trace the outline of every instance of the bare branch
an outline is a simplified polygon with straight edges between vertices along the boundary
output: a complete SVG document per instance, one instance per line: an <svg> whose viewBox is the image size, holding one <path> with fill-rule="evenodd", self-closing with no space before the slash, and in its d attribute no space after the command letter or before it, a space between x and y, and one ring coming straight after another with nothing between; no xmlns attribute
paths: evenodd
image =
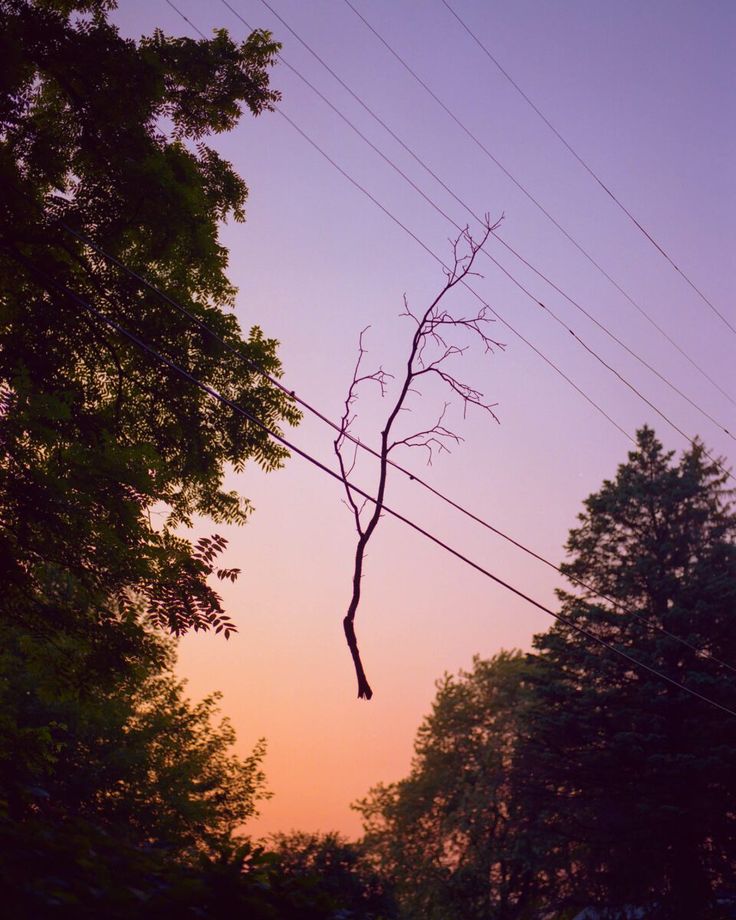
<svg viewBox="0 0 736 920"><path fill-rule="evenodd" d="M427 464L432 465L433 454L435 450L439 453L449 453L448 441L457 444L463 441L463 438L442 424L449 404L445 403L436 423L431 428L413 433L403 438L396 440L389 445L388 454L398 446L419 447L427 450L428 455Z"/></svg>
<svg viewBox="0 0 736 920"><path fill-rule="evenodd" d="M358 444L353 441L353 452L351 461L346 462L344 454L347 434L356 417L355 413L351 414L351 409L358 397L358 387L365 382L376 382L379 386L383 398L386 394L387 381L393 376L384 371L382 367L375 371L367 374L360 374L361 365L367 352L364 346L364 337L370 326L366 326L359 335L358 353L352 379L344 404L344 410L340 423L340 429L338 435L333 443L346 493L348 506L353 514L357 531L360 536L363 532L361 516L365 506L365 501L359 506L354 499L352 490L349 484L349 478L355 467L357 456Z"/></svg>
<svg viewBox="0 0 736 920"><path fill-rule="evenodd" d="M355 464L355 454L349 464L344 459L345 443L354 436L347 434L355 416L351 412L357 397L358 386L367 381L379 384L382 398L386 396L388 380L393 377L382 369L362 375L361 366L365 355L364 338L367 328L361 332L358 345L358 357L345 401L345 409L334 448L358 535L354 562L351 598L343 624L358 679L358 697L369 699L373 696L362 665L354 628L354 620L358 608L367 546L382 515L386 487L390 452L399 446L417 447L426 451L430 465L435 453L449 452L449 445L461 443L462 438L444 424L449 403L445 402L437 420L431 427L391 439L394 422L409 409L405 404L411 394L420 395L415 383L420 376L434 374L461 401L464 417L471 405L482 410L498 421L493 409L496 404L487 402L482 392L445 369L445 364L464 355L470 347L467 340L480 346L485 354L503 346L491 337L487 327L493 321L489 307L484 305L475 315L456 316L444 303L446 297L456 286L475 273L473 267L477 254L500 223L491 224L487 214L483 233L479 241L474 240L467 227L452 242L452 263L444 268L445 284L422 314L415 314L404 294L402 315L412 320L415 327L400 388L381 433L378 483L372 511L365 520L366 501L359 506L354 499L349 478ZM456 341L459 335L466 341Z"/></svg>

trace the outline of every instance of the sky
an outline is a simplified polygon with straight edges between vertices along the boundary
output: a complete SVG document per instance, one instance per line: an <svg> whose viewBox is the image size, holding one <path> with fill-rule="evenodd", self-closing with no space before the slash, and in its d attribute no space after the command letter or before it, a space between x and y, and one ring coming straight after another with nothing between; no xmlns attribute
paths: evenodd
<svg viewBox="0 0 736 920"><path fill-rule="evenodd" d="M439 0L349 0L478 140L474 142L368 29L345 0L228 1L251 26L273 30L287 60L457 224L479 230L474 218L380 126L273 14L284 20L474 213L503 219L498 235L717 422L713 423L494 240L486 249L534 296L528 297L488 259L479 256L471 285L533 348L498 319L489 332L500 345L490 354L470 348L452 369L494 403L498 422L451 401L445 421L463 440L428 466L423 452L406 450L394 458L479 516L558 564L582 501L625 461L635 429L649 423L667 447L680 453L695 434L732 465L736 419L735 335L586 172ZM341 622L348 604L356 535L339 484L295 455L279 472L264 474L253 465L229 479L257 508L245 528L215 528L230 540L225 564L243 569L237 584L221 589L239 632L227 642L215 635L190 635L181 641L179 669L194 698L218 689L245 754L259 737L267 738L266 775L273 795L249 829L255 835L295 829L360 834L360 819L350 806L377 783L396 781L409 772L415 731L432 705L436 680L506 648L530 649L533 635L551 625L546 616L395 520L384 517L370 544L356 629L374 699L359 701ZM726 0L517 0L513 3L447 0L478 38L570 144L732 325L736 325L733 260L736 241L736 6ZM413 310L424 309L444 284L441 266L407 231L445 262L457 230L282 62L271 73L283 113L397 219L393 221L278 113L244 117L238 129L213 141L249 184L247 222L222 227L242 328L256 324L280 341L285 383L330 418L340 418L364 328L365 367L401 374L413 330L402 312L404 294ZM392 471L387 503L543 604L554 606L559 576ZM198 36L165 0L122 0L113 18L123 34L136 38L159 27L168 34ZM248 30L221 0L177 0L176 5L204 34L223 27L242 40ZM376 445L396 384L382 401L377 387L362 389L353 433ZM307 416L288 436L300 447L334 468L333 432ZM447 396L427 386L401 420L404 435L433 422ZM459 316L476 312L481 302L459 288L445 304ZM376 486L376 466L361 460L354 479L369 492ZM614 284L562 234L542 209L588 252ZM598 410L536 352L541 353L603 410ZM618 373L618 377L582 347L569 328ZM527 190L527 195L491 160L492 156ZM564 322L556 324L540 300Z"/></svg>

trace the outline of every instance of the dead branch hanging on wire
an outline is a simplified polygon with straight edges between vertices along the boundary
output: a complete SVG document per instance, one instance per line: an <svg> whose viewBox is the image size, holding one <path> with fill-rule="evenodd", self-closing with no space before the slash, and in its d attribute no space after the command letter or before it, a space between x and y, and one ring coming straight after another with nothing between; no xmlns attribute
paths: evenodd
<svg viewBox="0 0 736 920"><path fill-rule="evenodd" d="M343 624L356 672L359 698L371 699L373 693L365 675L356 639L354 620L360 601L362 576L366 549L380 519L384 504L390 453L398 447L418 447L425 450L430 464L434 453L449 452L449 445L463 440L444 422L449 402L445 402L435 423L427 428L401 437L393 435L394 424L411 394L418 394L416 384L423 378L436 377L462 403L464 416L469 407L475 406L498 421L493 411L495 404L487 402L482 392L460 379L450 368L453 359L462 357L469 346L457 344L458 333L476 340L487 353L504 346L490 337L486 329L493 320L489 306L483 305L475 314L459 316L444 307L445 298L459 284L476 273L472 269L477 254L500 223L491 224L487 214L481 238L475 241L467 228L452 243L452 264L444 269L445 285L422 314L413 312L405 295L403 315L415 324L405 371L398 394L381 433L378 482L372 509L367 509L368 501L355 495L349 479L356 463L357 441L348 433L355 419L354 407L360 386L368 382L376 383L384 398L392 376L381 368L364 374L361 367L366 353L364 342L365 329L360 333L357 362L345 401L339 433L333 444L358 537L355 554L351 598Z"/></svg>

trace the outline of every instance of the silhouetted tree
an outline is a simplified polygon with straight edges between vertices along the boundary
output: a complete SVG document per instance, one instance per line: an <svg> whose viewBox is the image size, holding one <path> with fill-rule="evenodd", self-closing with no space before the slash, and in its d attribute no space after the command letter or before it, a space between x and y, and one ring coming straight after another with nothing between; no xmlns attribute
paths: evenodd
<svg viewBox="0 0 736 920"><path fill-rule="evenodd" d="M488 662L476 660L472 672L441 680L432 712L418 732L411 774L399 783L376 787L358 807L365 819L366 844L395 882L400 904L410 918L483 918L489 920L569 919L588 906L619 920L629 906L661 920L728 917L716 895L734 885L736 862L736 719L575 631L576 625L664 675L730 709L736 709L732 663L736 661L736 523L724 469L696 442L676 463L648 428L643 428L626 464L589 499L566 545L571 559L561 567L584 590L560 592L562 621L535 638L536 651L525 656L503 653Z"/></svg>
<svg viewBox="0 0 736 920"><path fill-rule="evenodd" d="M312 886L315 893L315 903L323 902L331 917L344 917L353 920L390 920L398 915L392 887L385 874L379 871L374 860L367 856L363 845L351 842L337 833L315 834L293 832L295 833L274 835L269 842L268 851L275 859L275 863L285 880L301 881Z"/></svg>
<svg viewBox="0 0 736 920"><path fill-rule="evenodd" d="M534 906L546 869L546 842L536 840L533 816L527 814L518 792L515 765L519 720L530 703L528 673L531 663L520 653L503 652L488 662L475 658L473 670L439 680L432 711L418 730L410 775L396 784L377 786L356 806L365 818L365 844L395 883L404 917L419 920L473 920L521 918Z"/></svg>
<svg viewBox="0 0 736 920"><path fill-rule="evenodd" d="M245 498L222 488L225 465L241 469L250 458L269 470L281 464L286 453L259 429L210 401L206 395L105 326L65 292L75 293L207 384L241 403L272 427L298 418L288 397L199 328L110 263L85 238L155 282L256 365L278 375L277 345L254 326L246 342L231 311L236 292L226 277L227 253L218 240L218 223L230 217L243 220L247 187L231 166L205 143L208 135L232 129L245 108L255 115L269 108L277 97L267 79L278 45L258 30L239 46L221 29L209 41L167 37L159 31L136 42L122 38L106 17L111 0L0 0L0 185L4 191L0 225L0 562L3 586L0 616L64 620L60 610L137 607L142 599L153 621L175 632L214 627L229 633L233 628L208 580L208 555L173 531L196 515L229 522L244 522L251 507ZM160 527L152 524L153 509L164 511Z"/></svg>
<svg viewBox="0 0 736 920"><path fill-rule="evenodd" d="M171 654L140 620L174 632L212 628L226 636L235 628L209 578L235 579L238 569L218 567L225 541L218 535L191 543L180 531L198 515L219 522L243 523L251 510L247 499L223 487L225 471L253 461L268 470L281 465L286 453L257 426L212 403L204 393L143 353L86 309L76 296L227 397L238 402L272 428L299 419L291 399L257 372L281 373L275 343L254 326L245 341L232 311L236 292L226 276L228 253L218 240L221 220L243 220L248 187L207 142L210 135L233 129L244 110L258 116L279 97L269 86L269 70L279 45L261 30L237 45L223 29L202 42L155 33L136 42L122 38L107 17L113 0L0 0L0 463L0 824L4 907L17 916L142 917L163 891L193 907L190 873L199 857L217 862L223 849L234 846L233 831L251 813L261 786L258 748L249 760L231 756L232 729L210 722L217 700L188 704L171 672ZM241 362L215 338L117 267L102 250L159 286L247 359Z"/></svg>
<svg viewBox="0 0 736 920"><path fill-rule="evenodd" d="M39 636L5 620L0 625L0 872L6 908L16 917L44 916L67 907L73 916L115 916L115 904L142 907L156 897L160 882L179 867L199 865L199 858L217 859L222 851L236 846L244 823L255 813L257 801L266 795L260 764L264 750L261 742L248 758L233 754L234 732L227 720L217 720L217 693L193 704L173 671L173 646L131 615L114 624L104 622L86 638L76 630Z"/></svg>
<svg viewBox="0 0 736 920"><path fill-rule="evenodd" d="M527 718L524 764L530 792L529 805L552 840L567 850L567 887L576 903L645 904L648 917L687 918L704 917L715 887L733 883L736 859L736 719L635 666L559 622L535 641L539 658L534 673L536 705ZM736 708L733 672L708 659L708 655L736 664L736 524L724 469L706 456L698 442L675 463L648 427L638 433L636 448L611 480L588 499L566 546L571 559L562 569L608 597L559 592L565 616L667 676L731 708Z"/></svg>

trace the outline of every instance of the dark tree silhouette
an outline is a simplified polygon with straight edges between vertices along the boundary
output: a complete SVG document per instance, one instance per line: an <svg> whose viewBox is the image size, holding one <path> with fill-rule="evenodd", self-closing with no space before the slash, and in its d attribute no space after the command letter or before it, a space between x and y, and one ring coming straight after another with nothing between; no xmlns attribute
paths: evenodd
<svg viewBox="0 0 736 920"><path fill-rule="evenodd" d="M218 238L220 220L243 220L248 187L207 142L210 135L232 129L245 109L255 116L271 107L279 94L269 87L269 70L279 46L262 30L237 45L223 29L202 42L157 33L136 42L123 39L105 15L114 4L105 0L50 2L0 0L0 55L4 63L0 102L0 278L0 573L4 585L0 614L46 620L59 614L49 602L49 586L63 586L69 607L137 606L142 597L154 621L180 634L188 629L221 628L226 635L234 628L206 580L211 568L206 547L197 547L174 531L197 515L224 522L244 522L251 507L245 498L222 487L227 464L240 468L250 459L271 470L282 462L286 452L261 430L212 406L205 395L112 333L63 292L69 290L222 393L241 403L271 427L298 419L291 400L181 314L177 314L82 241L88 238L163 289L258 366L278 376L277 344L254 326L245 342L232 311L236 291L226 277L227 253ZM150 511L155 506L169 511L154 527Z"/></svg>
<svg viewBox="0 0 736 920"><path fill-rule="evenodd" d="M394 434L395 425L421 380L436 377L462 404L464 413L471 407L476 407L495 419L494 404L487 402L482 393L461 379L451 367L451 360L462 356L470 345L459 343L469 337L479 343L486 352L502 345L490 337L487 330L493 320L486 305L470 316L457 315L444 306L447 296L472 274L476 256L498 224L491 224L487 215L482 236L476 242L467 229L453 242L452 266L445 268L446 283L422 314L413 312L405 295L403 313L415 326L404 372L400 379L398 393L381 432L378 481L372 509L367 513L367 500L359 500L351 487L350 477L355 464L357 445L350 435L350 428L355 418L353 408L361 385L368 382L377 383L382 396L386 396L388 381L394 377L382 369L362 373L365 329L360 337L358 358L347 395L339 433L333 443L349 506L358 536L354 562L351 597L343 623L346 637L356 670L359 698L371 699L372 690L364 673L353 622L359 605L366 548L380 520L384 505L390 454L400 446L424 448L430 463L434 452L448 451L448 444L460 442L461 438L444 424L449 402L444 404L435 423L426 429L404 434ZM349 446L353 447L352 456L348 455Z"/></svg>
<svg viewBox="0 0 736 920"><path fill-rule="evenodd" d="M734 710L736 693L728 666L736 662L736 520L726 475L698 443L676 460L646 427L637 433L637 446L611 479L588 498L567 543L569 559L561 568L581 590L559 592L565 620L535 638L536 651L525 656L503 652L490 661L475 661L472 671L440 681L432 711L419 729L411 771L406 780L374 788L358 807L365 819L366 842L385 872L395 879L400 903L408 918L519 920L534 917L570 918L589 908L591 917L645 916L649 920L724 920L733 913L736 872L736 719L591 641L592 634L684 685Z"/></svg>
<svg viewBox="0 0 736 920"><path fill-rule="evenodd" d="M526 732L525 775L530 793L530 806L567 854L569 893L582 905L595 899L611 906L634 903L647 905L647 917L685 918L704 917L715 886L734 884L736 824L736 720L620 659L559 622L535 641L539 654L535 674L537 704ZM722 465L710 459L698 441L676 463L648 427L638 431L636 449L599 491L589 497L566 546L571 559L561 569L612 599L606 602L590 593L560 592L564 616L652 667L732 709L736 704L731 674L673 638L678 635L724 662L736 663L736 521ZM626 616L614 603L639 615ZM668 632L647 628L652 623Z"/></svg>

